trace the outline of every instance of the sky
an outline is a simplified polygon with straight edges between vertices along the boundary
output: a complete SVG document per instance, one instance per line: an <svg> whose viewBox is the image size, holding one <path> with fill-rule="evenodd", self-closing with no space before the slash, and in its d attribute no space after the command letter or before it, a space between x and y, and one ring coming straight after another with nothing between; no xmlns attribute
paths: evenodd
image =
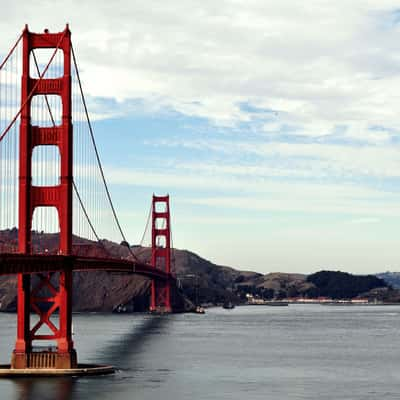
<svg viewBox="0 0 400 400"><path fill-rule="evenodd" d="M171 194L174 247L190 250L218 264L265 273L274 271L310 273L324 268L359 273L399 270L400 218L400 6L399 0L323 0L237 1L176 1L88 0L84 1L16 0L2 4L0 16L0 56L4 56L27 22L31 31L61 31L68 22L107 180L129 241L138 244L145 225L152 194Z"/></svg>

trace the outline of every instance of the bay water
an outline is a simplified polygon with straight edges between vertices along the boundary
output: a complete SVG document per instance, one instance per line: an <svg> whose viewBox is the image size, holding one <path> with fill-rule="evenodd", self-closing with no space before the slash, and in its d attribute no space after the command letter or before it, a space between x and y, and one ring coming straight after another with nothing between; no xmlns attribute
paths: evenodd
<svg viewBox="0 0 400 400"><path fill-rule="evenodd" d="M147 314L74 314L74 339L80 363L113 364L118 369L114 375L79 378L39 378L0 379L0 400L70 400L74 399L201 400L213 399L224 400L292 400L296 399L323 400L339 399L344 400L400 399L400 306L347 306L289 305L288 307L242 306L229 311L219 308L208 309L205 315L185 314L154 316ZM8 363L15 339L16 315L0 313L0 363Z"/></svg>

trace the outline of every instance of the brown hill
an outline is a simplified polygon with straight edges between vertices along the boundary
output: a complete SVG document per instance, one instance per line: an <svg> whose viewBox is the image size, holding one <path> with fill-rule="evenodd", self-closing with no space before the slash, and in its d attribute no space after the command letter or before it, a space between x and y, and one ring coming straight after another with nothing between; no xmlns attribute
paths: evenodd
<svg viewBox="0 0 400 400"><path fill-rule="evenodd" d="M242 271L229 267L214 264L189 251L174 249L172 253L172 266L177 278L178 288L174 289L173 298L175 309L183 311L193 307L193 303L212 304L220 304L227 300L237 303L246 302L246 294L250 293L265 299L277 299L300 296L305 297L313 296L322 289L310 280L306 275L286 273L269 273L265 275L250 271ZM73 310L78 311L112 311L122 305L129 311L144 311L148 310L150 280L141 276L101 272L76 272L74 276L74 299ZM74 237L73 253L81 255L120 258L131 258L128 246L104 240L99 243L80 238ZM0 277L0 311L14 311L16 307L16 278L11 277ZM58 234L42 234L35 232L33 236L33 248L36 253L56 253L58 246ZM17 239L17 229L0 231L0 253L16 251ZM145 247L133 246L132 251L142 261L150 261L151 250ZM390 295L393 299L394 294L390 291L381 294L381 297ZM350 274L346 282L354 278Z"/></svg>
<svg viewBox="0 0 400 400"><path fill-rule="evenodd" d="M122 304L126 304L131 311L142 311L148 309L149 288L150 280L144 277L136 275L120 274L98 271L94 272L75 272L73 279L73 311L112 311ZM112 256L114 258L132 258L128 248L112 242L106 241L99 243L80 238L74 237L73 254L98 257ZM16 311L16 276L11 276L0 277L0 311ZM33 238L33 253L39 253L56 254L58 246L58 234L41 234L34 231ZM16 251L17 241L17 229L0 231L0 252L11 252ZM183 309L185 302L183 297L176 292L173 297L177 309ZM140 251L142 258L151 253Z"/></svg>
<svg viewBox="0 0 400 400"><path fill-rule="evenodd" d="M302 274L272 272L265 275L251 276L239 275L235 282L236 284L237 291L242 299L244 299L247 292L265 299L277 299L290 297L307 296L307 292L315 286L311 283L307 281L307 276Z"/></svg>
<svg viewBox="0 0 400 400"><path fill-rule="evenodd" d="M188 251L174 249L172 253L172 266L182 290L176 289L173 298L175 309L185 310L194 306L187 298L201 302L214 304L223 302L227 298L238 299L232 290L235 280L240 276L244 276L249 279L256 278L262 275L252 272L243 272L227 267L216 265ZM124 304L128 310L137 311L144 311L148 309L149 293L150 282L147 278L135 275L118 274L105 272L75 272L74 277L74 299L73 310L78 311L111 311ZM117 258L131 258L130 252L126 246L105 240L99 243L80 238L74 237L73 253L79 255L104 257L108 255ZM16 311L16 277L12 276L0 277L0 311ZM33 232L33 252L39 253L56 254L58 246L58 235ZM0 231L0 252L12 252L17 250L17 229ZM151 249L142 247L132 246L133 253L142 261L150 261Z"/></svg>

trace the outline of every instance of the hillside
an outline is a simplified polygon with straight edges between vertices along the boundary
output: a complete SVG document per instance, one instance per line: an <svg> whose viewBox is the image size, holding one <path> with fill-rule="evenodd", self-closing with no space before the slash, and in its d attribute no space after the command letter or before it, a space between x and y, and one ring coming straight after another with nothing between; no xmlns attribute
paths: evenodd
<svg viewBox="0 0 400 400"><path fill-rule="evenodd" d="M221 303L227 298L235 299L236 295L231 291L234 280L241 274L252 277L261 275L253 272L240 272L232 268L216 265L186 250L173 250L172 256L173 270L178 278L183 290L175 290L173 294L174 309L186 310L194 305L187 299L204 303ZM74 311L112 311L120 305L126 305L129 310L136 311L144 311L148 309L150 280L142 276L100 272L76 272L73 279L74 289L74 298L73 307ZM131 258L130 252L126 246L105 240L98 243L79 238L74 238L73 254L103 257L109 255L116 258ZM0 311L16 311L16 277L0 277ZM35 232L33 236L33 246L34 252L39 253L55 254L57 252L58 234L42 234ZM17 243L17 229L0 231L0 252L10 252L15 251ZM133 245L132 249L136 257L145 262L150 260L151 249Z"/></svg>
<svg viewBox="0 0 400 400"><path fill-rule="evenodd" d="M308 298L322 296L337 298L367 297L384 301L400 301L399 291L391 288L382 280L373 276L357 276L337 271L323 271L310 275L274 272L263 275L256 272L239 270L225 266L217 265L189 251L174 249L172 253L172 266L181 287L173 292L173 301L177 310L187 310L193 307L193 303L212 304L220 304L228 299L236 303L245 302L248 293L266 299L279 299L291 297L301 297ZM102 272L75 272L74 277L74 311L100 311L109 312L124 304L129 311L144 311L148 309L150 280L140 276ZM74 237L73 254L103 257L109 255L118 258L127 258L132 257L127 246L104 240L100 243ZM0 277L0 311L16 311L16 277ZM58 235L33 233L33 247L35 252L57 253ZM17 239L17 229L0 231L0 252L9 252L15 250ZM132 251L141 261L149 261L151 253L149 248L133 246Z"/></svg>
<svg viewBox="0 0 400 400"><path fill-rule="evenodd" d="M385 288L389 285L383 280L373 275L360 276L338 271L321 271L316 273L312 274L307 277L307 281L316 286L307 293L313 297L328 297L334 299L351 299L377 288Z"/></svg>
<svg viewBox="0 0 400 400"><path fill-rule="evenodd" d="M242 274L235 280L236 289L242 299L245 297L246 293L248 293L268 300L273 298L278 299L290 297L307 296L307 292L315 286L311 283L307 282L307 275L275 272L264 275L259 274L256 276L246 276Z"/></svg>
<svg viewBox="0 0 400 400"><path fill-rule="evenodd" d="M377 277L384 280L386 282L393 288L396 289L400 289L400 272L383 272L385 273L380 273L376 274Z"/></svg>

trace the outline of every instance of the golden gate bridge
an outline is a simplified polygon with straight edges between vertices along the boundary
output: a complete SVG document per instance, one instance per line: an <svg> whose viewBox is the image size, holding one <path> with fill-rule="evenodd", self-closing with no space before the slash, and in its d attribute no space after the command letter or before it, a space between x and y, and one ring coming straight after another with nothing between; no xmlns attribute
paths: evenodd
<svg viewBox="0 0 400 400"><path fill-rule="evenodd" d="M169 196L153 196L151 210L151 261L147 263L139 260L128 244L129 254L123 258L112 256L102 244L102 232L108 235L113 228L125 244L127 241L110 194L95 139L68 25L63 32L53 33L46 30L42 33L31 33L27 26L0 65L0 231L18 227L16 242L0 244L0 275L17 275L17 336L11 359L11 370L39 369L69 370L79 367L72 337L72 276L74 271L107 271L142 275L151 279L150 312L172 312L171 289L176 283L171 268L171 233ZM38 232L56 233L58 245L51 249L44 249L34 245L33 237ZM88 256L82 243L82 237L103 246L103 252L94 256ZM50 341L56 344L54 350L44 350L36 344ZM36 316L36 323L31 323L31 312Z"/></svg>

